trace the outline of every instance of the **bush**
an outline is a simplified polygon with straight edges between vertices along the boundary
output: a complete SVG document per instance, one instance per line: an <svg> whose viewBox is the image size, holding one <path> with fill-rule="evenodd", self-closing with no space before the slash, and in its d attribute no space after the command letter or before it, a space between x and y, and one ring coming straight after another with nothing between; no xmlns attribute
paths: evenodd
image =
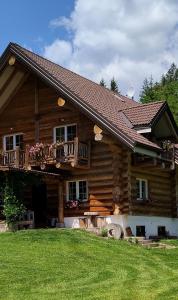
<svg viewBox="0 0 178 300"><path fill-rule="evenodd" d="M6 223L11 227L15 227L15 225L20 219L25 211L25 207L24 206L17 198L14 193L12 188L8 185L6 184L3 195L4 200L3 211L3 215L4 215L6 219Z"/></svg>
<svg viewBox="0 0 178 300"><path fill-rule="evenodd" d="M108 235L108 230L106 228L102 228L101 231L101 236L103 237L107 237Z"/></svg>

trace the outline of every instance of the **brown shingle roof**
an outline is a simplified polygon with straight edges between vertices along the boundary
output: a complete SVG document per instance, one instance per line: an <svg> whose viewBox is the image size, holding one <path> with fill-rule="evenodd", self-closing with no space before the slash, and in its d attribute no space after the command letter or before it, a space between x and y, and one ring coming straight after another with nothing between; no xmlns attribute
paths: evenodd
<svg viewBox="0 0 178 300"><path fill-rule="evenodd" d="M124 110L129 111L131 107L134 108L140 107L139 103L124 96L117 95L105 88L79 75L56 64L16 44L11 43L6 51L10 50L13 53L22 61L38 73L42 77L44 78L65 94L74 101L76 105L80 105L84 109L92 116L98 119L100 123L104 124L106 128L110 130L114 134L129 146L133 148L136 143L156 149L160 149L159 146L145 138L145 137L138 133L125 122L124 118L119 116L119 111Z"/></svg>
<svg viewBox="0 0 178 300"><path fill-rule="evenodd" d="M124 109L123 112L132 124L134 126L139 126L150 125L153 121L162 108L165 106L166 102L164 101L158 101L160 102L155 102L147 104L143 104L136 107L132 107Z"/></svg>

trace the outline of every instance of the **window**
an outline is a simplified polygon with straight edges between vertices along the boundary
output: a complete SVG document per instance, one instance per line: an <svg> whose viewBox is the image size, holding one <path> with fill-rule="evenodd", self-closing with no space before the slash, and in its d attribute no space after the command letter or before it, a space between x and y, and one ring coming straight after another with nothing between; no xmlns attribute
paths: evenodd
<svg viewBox="0 0 178 300"><path fill-rule="evenodd" d="M147 200L148 198L148 181L145 179L136 179L136 188L137 196L137 200Z"/></svg>
<svg viewBox="0 0 178 300"><path fill-rule="evenodd" d="M88 198L88 192L87 181L83 180L79 180L81 181L71 181L67 182L67 201L75 200L86 201Z"/></svg>
<svg viewBox="0 0 178 300"><path fill-rule="evenodd" d="M6 151L15 150L16 147L20 147L21 151L23 148L23 134L14 134L10 135L4 136L3 140L4 150Z"/></svg>
<svg viewBox="0 0 178 300"><path fill-rule="evenodd" d="M57 127L54 128L54 142L58 142L56 141L62 142L73 141L77 134L77 128L75 124L70 124L72 125L69 125Z"/></svg>
<svg viewBox="0 0 178 300"><path fill-rule="evenodd" d="M138 237L145 236L145 226L136 226L136 236Z"/></svg>
<svg viewBox="0 0 178 300"><path fill-rule="evenodd" d="M164 226L158 226L158 236L166 236L166 227Z"/></svg>

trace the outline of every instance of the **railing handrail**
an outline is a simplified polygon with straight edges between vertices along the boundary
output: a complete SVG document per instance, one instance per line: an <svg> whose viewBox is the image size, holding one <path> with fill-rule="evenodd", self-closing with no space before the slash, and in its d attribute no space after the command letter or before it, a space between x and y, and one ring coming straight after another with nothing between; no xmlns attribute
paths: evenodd
<svg viewBox="0 0 178 300"><path fill-rule="evenodd" d="M161 153L161 158L168 161L174 161L175 157L175 152L176 150L173 144L171 147L172 148L167 149L163 149Z"/></svg>
<svg viewBox="0 0 178 300"><path fill-rule="evenodd" d="M29 165L39 165L42 163L48 164L60 162L61 163L71 163L72 167L78 165L78 161L82 159L85 165L89 155L88 144L84 142L79 141L78 136L71 141L66 141L61 143L51 144L47 144L39 143L35 145L26 145L25 150L19 148L21 147L16 147L16 149L10 150L5 150L1 151L0 156L0 166L8 166L20 168L28 168Z"/></svg>

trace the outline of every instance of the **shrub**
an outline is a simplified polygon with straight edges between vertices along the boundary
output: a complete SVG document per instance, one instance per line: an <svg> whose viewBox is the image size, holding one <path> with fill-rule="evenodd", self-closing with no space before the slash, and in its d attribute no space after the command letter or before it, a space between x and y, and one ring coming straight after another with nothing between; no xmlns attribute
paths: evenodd
<svg viewBox="0 0 178 300"><path fill-rule="evenodd" d="M6 184L5 188L4 189L3 198L4 202L3 209L3 215L4 215L6 219L6 223L12 227L15 227L15 225L20 219L25 211L25 208L23 204L19 201L14 193L12 188L8 185Z"/></svg>
<svg viewBox="0 0 178 300"><path fill-rule="evenodd" d="M103 237L107 237L108 235L108 230L106 228L102 228L101 231L101 236Z"/></svg>

